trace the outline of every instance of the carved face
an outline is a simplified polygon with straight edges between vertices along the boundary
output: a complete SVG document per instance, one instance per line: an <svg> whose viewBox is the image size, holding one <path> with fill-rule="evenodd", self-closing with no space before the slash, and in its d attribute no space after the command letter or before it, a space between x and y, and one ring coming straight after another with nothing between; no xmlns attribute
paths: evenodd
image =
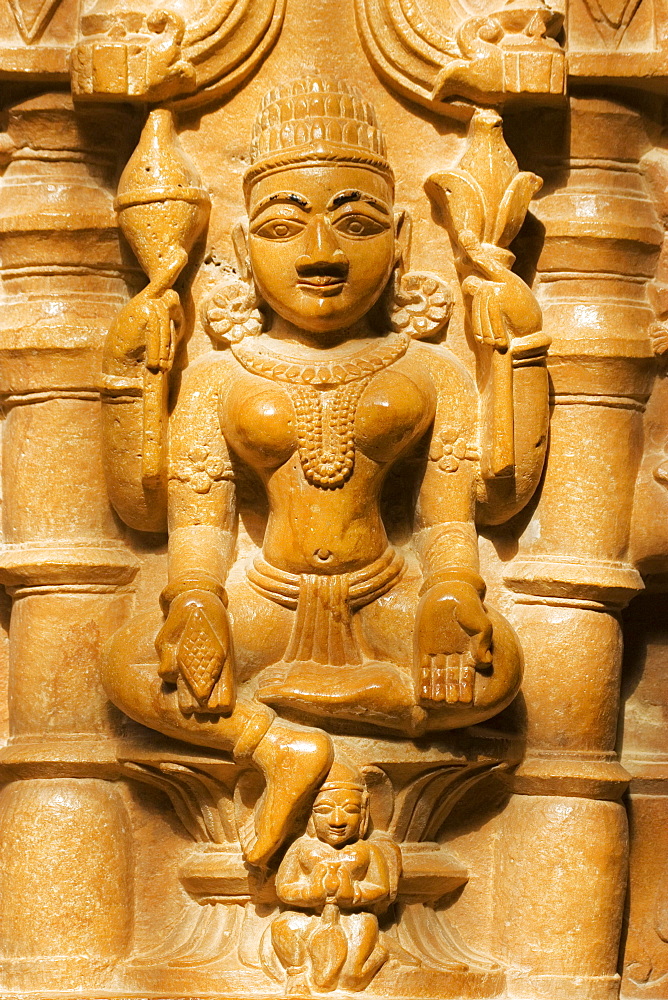
<svg viewBox="0 0 668 1000"><path fill-rule="evenodd" d="M249 249L252 269L260 294L276 313L303 330L321 333L344 329L361 319L380 297L395 263L395 237L391 188L386 179L374 170L334 163L315 166L297 166L259 179L251 190L249 209L250 225Z"/></svg>
<svg viewBox="0 0 668 1000"><path fill-rule="evenodd" d="M351 789L342 788L326 790L317 796L312 812L313 821L317 838L334 847L340 847L359 838L362 824L364 805L362 793Z"/></svg>

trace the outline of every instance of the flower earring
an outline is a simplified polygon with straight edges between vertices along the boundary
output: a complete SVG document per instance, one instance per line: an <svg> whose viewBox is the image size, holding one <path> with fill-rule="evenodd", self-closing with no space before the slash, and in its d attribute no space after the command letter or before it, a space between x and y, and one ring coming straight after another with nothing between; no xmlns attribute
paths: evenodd
<svg viewBox="0 0 668 1000"><path fill-rule="evenodd" d="M256 336L262 331L264 323L259 300L252 281L246 281L231 272L225 276L215 287L211 296L205 301L202 312L202 318L205 329L215 345L226 347L238 343L246 336Z"/></svg>
<svg viewBox="0 0 668 1000"><path fill-rule="evenodd" d="M447 327L452 311L454 299L450 285L437 275L431 272L411 271L403 272L397 267L390 281L388 291L388 310L390 326L393 331L406 333L415 339L427 339L435 336Z"/></svg>
<svg viewBox="0 0 668 1000"><path fill-rule="evenodd" d="M265 327L265 317L262 312L263 304L256 291L249 260L247 236L243 223L237 223L232 230L232 240L237 266L236 271L230 269L215 286L211 295L204 303L202 311L203 324L214 345L225 347L238 343L247 336L257 336Z"/></svg>

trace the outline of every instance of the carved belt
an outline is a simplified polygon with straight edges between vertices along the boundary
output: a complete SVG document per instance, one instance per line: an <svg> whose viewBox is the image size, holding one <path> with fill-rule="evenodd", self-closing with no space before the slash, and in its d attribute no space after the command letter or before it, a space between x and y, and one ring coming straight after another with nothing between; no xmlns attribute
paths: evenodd
<svg viewBox="0 0 668 1000"><path fill-rule="evenodd" d="M405 571L405 559L389 545L382 556L362 569L342 574L295 574L273 567L258 554L248 572L248 581L256 592L282 606L296 612L289 643L283 658L286 663L309 661L334 666L363 663L363 657L352 629L351 612L371 603L386 593L399 582Z"/></svg>

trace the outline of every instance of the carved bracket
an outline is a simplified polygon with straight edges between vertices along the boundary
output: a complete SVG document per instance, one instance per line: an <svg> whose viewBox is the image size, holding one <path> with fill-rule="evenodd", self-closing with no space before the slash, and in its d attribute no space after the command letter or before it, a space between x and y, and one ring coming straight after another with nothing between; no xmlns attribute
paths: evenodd
<svg viewBox="0 0 668 1000"><path fill-rule="evenodd" d="M72 52L72 89L76 97L143 102L178 101L180 107L196 105L224 94L240 83L260 61L276 39L283 21L285 0L217 0L212 4L201 4L198 15L188 24L176 13L162 7L146 13L140 0L134 6L116 10L94 10L81 19L81 39Z"/></svg>
<svg viewBox="0 0 668 1000"><path fill-rule="evenodd" d="M121 761L121 768L127 777L158 788L167 794L183 827L196 843L178 870L182 885L201 906L200 913L185 912L182 921L156 951L137 956L134 965L148 965L166 961L170 967L203 965L221 960L240 935L239 956L243 964L260 967L260 956L249 954L259 943L266 926L260 925L255 936L246 925L253 914L243 910L247 903L265 906L268 920L277 912L276 873L259 873L245 863L238 844L246 818L244 780L250 772L224 762L185 764L154 757ZM492 772L506 771L508 763L484 759L417 769L409 780L392 778L385 769L371 764L361 769L369 797L372 845L397 844L399 849L395 946L405 962L445 972L474 970L494 974L498 967L466 945L435 905L449 893L466 884L470 874L440 842L450 813L463 796Z"/></svg>
<svg viewBox="0 0 668 1000"><path fill-rule="evenodd" d="M198 846L181 867L183 885L201 901L243 901L257 894L268 895L243 859L239 843L249 812L245 804L244 779L248 773L237 766L220 762L208 767L200 761L197 766L164 760L121 761L122 769L128 777L158 788L167 794L183 827ZM399 898L408 904L434 902L468 881L468 873L439 844L450 813L463 796L493 771L507 770L506 762L483 761L426 768L396 787L384 769L371 765L362 770L369 795L371 819L374 835L388 838L400 846L403 862L399 884Z"/></svg>
<svg viewBox="0 0 668 1000"><path fill-rule="evenodd" d="M414 2L403 0L356 0L358 28L368 56L378 73L400 92L440 113L465 118L472 114L472 104L501 105L513 99L558 99L564 95L566 87L566 57L558 38L564 17L538 0L512 2L501 8L463 18L457 16L458 5L453 3L445 8L443 24L433 25Z"/></svg>

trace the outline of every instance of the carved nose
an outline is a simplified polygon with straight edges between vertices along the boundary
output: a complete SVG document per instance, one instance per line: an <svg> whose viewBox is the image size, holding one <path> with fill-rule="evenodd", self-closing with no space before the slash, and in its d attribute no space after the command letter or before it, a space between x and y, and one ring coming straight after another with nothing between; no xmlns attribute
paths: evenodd
<svg viewBox="0 0 668 1000"><path fill-rule="evenodd" d="M305 252L295 262L296 269L300 277L307 277L314 274L325 274L345 278L349 267L348 259L339 246L334 232L331 227L322 217L315 217L307 228Z"/></svg>

